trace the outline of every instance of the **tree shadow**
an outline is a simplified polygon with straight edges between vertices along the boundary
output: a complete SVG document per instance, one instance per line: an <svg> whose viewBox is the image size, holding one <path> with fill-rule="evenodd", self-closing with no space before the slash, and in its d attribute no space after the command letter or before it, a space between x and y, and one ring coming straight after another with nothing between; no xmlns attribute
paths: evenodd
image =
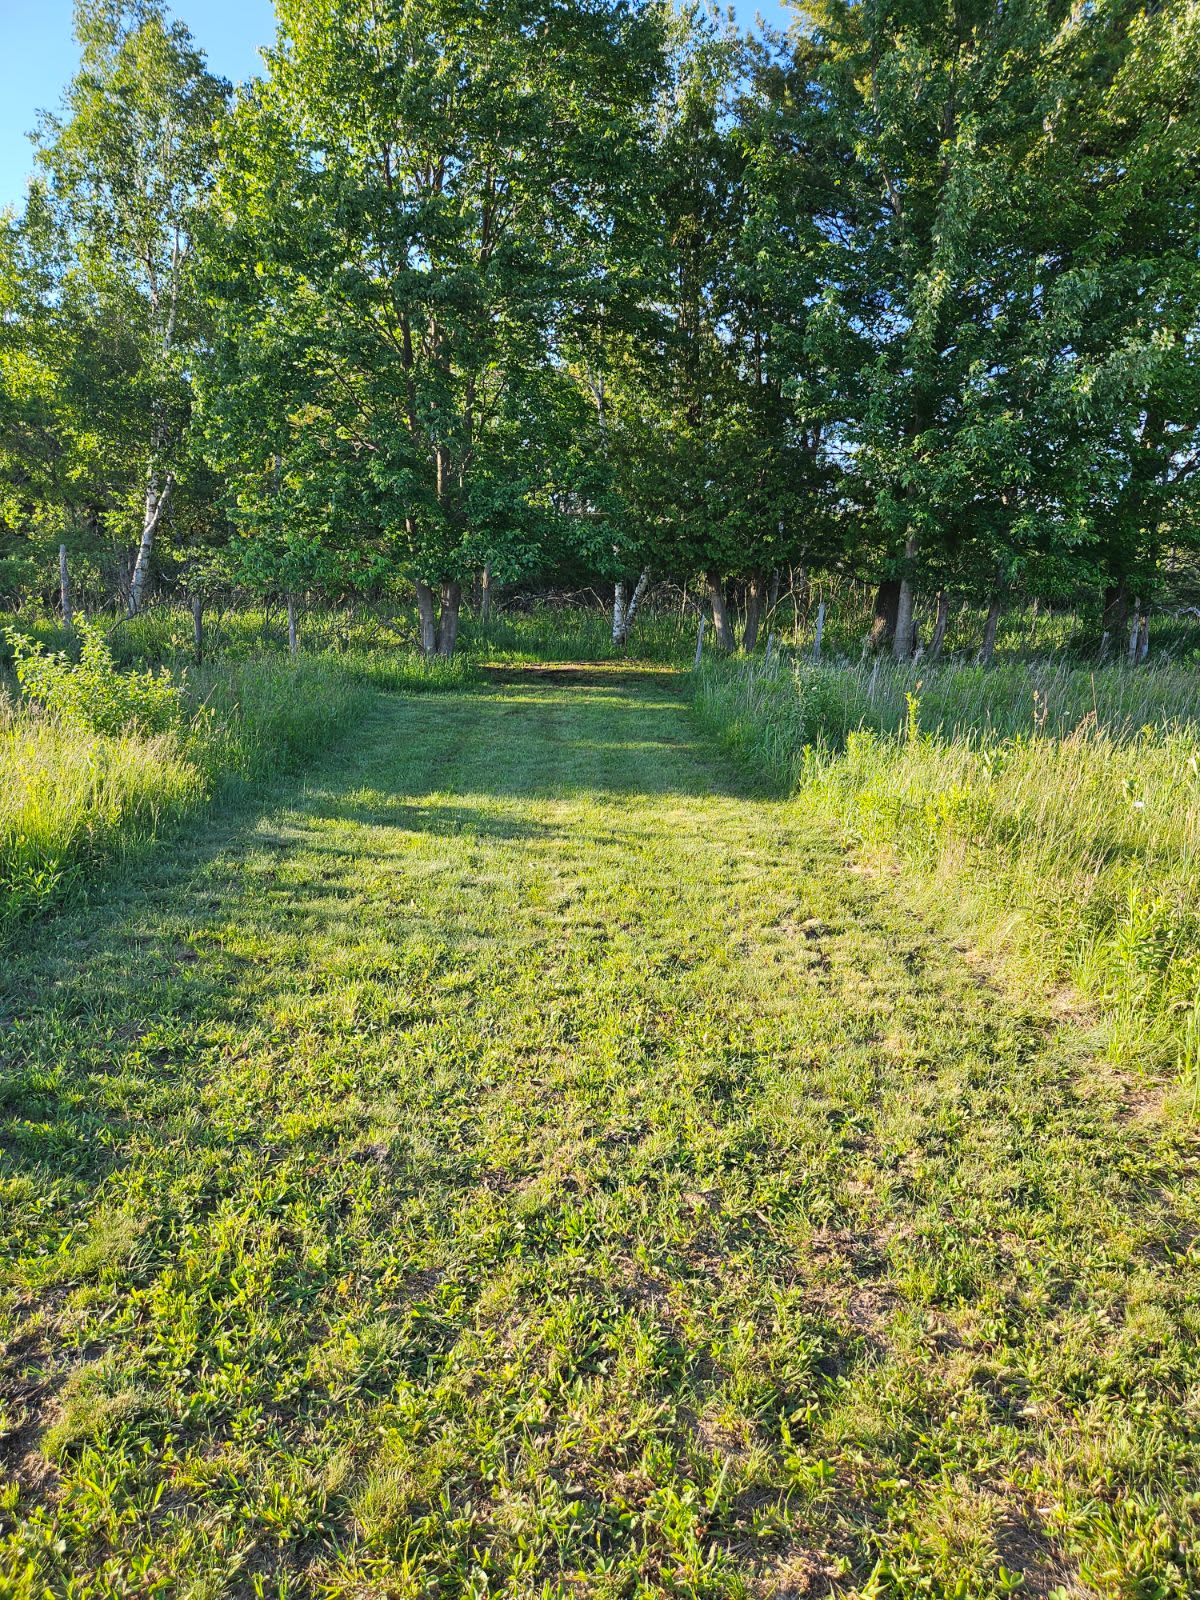
<svg viewBox="0 0 1200 1600"><path fill-rule="evenodd" d="M215 984L195 956L195 941L219 941L239 903L239 884L251 859L274 853L282 866L299 849L326 858L328 870L371 852L370 843L330 836L328 823L441 839L465 835L516 843L570 835L578 848L619 846L644 820L640 802L757 798L756 789L687 729L681 697L660 698L671 674L571 667L507 673L496 695L484 690L444 696L384 696L368 725L318 761L311 777L286 776L235 796L94 879L83 898L23 930L19 945L0 955L0 1171L44 1176L59 1198L44 1208L51 1240L54 1217L86 1211L85 1196L123 1163L126 1140L155 1120L153 1106L170 1103L188 1080L197 1022L216 1009L229 1014L262 993L261 981ZM311 912L352 897L345 885L317 878L299 888ZM422 758L396 764L382 785L377 770L387 766L387 740L398 737L420 751ZM563 801L563 815L532 814L524 804ZM572 817L569 809L583 799L600 810ZM488 750L499 747L522 758L489 761ZM210 877L216 859L224 859L220 882Z"/></svg>

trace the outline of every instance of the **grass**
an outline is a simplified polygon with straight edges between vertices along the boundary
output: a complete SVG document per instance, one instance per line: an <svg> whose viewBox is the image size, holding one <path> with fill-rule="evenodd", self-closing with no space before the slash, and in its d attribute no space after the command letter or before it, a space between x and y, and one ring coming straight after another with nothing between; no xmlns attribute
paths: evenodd
<svg viewBox="0 0 1200 1600"><path fill-rule="evenodd" d="M593 684L541 674L440 696L377 697L349 740L251 799L246 792L29 938L1 971L4 1465L0 1567L12 1595L661 1597L1087 1595L1185 1600L1200 1584L1197 1432L1188 1399L1200 1377L1195 1150L1186 1097L1146 1088L1095 1057L1086 1031L988 984L882 877L848 872L838 835L805 800L765 796L695 732L678 678L607 670Z"/></svg>
<svg viewBox="0 0 1200 1600"><path fill-rule="evenodd" d="M178 819L199 803L204 793L203 776L170 738L116 737L84 734L50 720L24 717L10 703L0 702L0 933L7 930L63 897L96 862L138 848L170 819Z"/></svg>
<svg viewBox="0 0 1200 1600"><path fill-rule="evenodd" d="M882 855L903 869L907 890L947 929L1003 963L1012 978L1046 989L1068 984L1104 1011L1111 1056L1146 1073L1177 1072L1200 1094L1200 915L1194 891L1200 866L1200 735L1193 670L1081 670L1043 663L1033 669L1012 666L991 672L953 666L930 670L715 667L699 676L697 714L735 754L824 816L865 859Z"/></svg>
<svg viewBox="0 0 1200 1600"><path fill-rule="evenodd" d="M309 660L295 666L269 662L224 664L219 671L194 672L186 682L185 721L177 731L155 735L91 733L0 695L0 938L10 936L31 917L91 887L101 866L115 866L146 849L166 829L197 813L223 785L297 764L343 733L368 707L373 693L364 678Z"/></svg>

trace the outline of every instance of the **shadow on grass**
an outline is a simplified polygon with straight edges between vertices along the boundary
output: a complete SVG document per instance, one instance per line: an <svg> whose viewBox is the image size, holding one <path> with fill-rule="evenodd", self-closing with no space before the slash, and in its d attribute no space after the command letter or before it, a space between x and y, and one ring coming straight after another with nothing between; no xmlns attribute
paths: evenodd
<svg viewBox="0 0 1200 1600"><path fill-rule="evenodd" d="M273 854L282 866L298 850L345 861L371 851L314 831L336 822L441 838L465 834L508 841L535 841L569 833L577 846L611 846L638 827L638 800L751 798L756 787L691 734L677 689L684 679L660 669L628 671L618 666L505 669L496 675L498 694L481 687L439 697L383 696L368 723L303 774L240 793L133 859L97 875L88 898L23 931L19 945L0 955L0 1172L44 1178L38 1248L56 1247L71 1218L87 1210L87 1196L123 1163L125 1142L159 1125L202 1080L197 1041L204 1022L236 1015L264 1001L261 972L238 984L196 959L195 943L218 942L239 912L249 861ZM579 819L547 820L522 812L521 801L617 801L611 826L579 829ZM317 881L295 887L301 906L314 916L353 897L350 887Z"/></svg>

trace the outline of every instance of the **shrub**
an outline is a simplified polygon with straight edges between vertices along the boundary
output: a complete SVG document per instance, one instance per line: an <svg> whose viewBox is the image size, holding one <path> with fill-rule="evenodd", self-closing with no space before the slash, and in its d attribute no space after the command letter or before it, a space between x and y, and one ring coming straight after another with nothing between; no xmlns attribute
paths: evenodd
<svg viewBox="0 0 1200 1600"><path fill-rule="evenodd" d="M181 690L166 670L120 671L116 666L103 628L82 618L77 626L81 643L79 661L72 661L65 652L49 652L14 630L7 632L18 682L25 696L64 723L90 733L114 736L130 732L150 736L177 731L184 720Z"/></svg>

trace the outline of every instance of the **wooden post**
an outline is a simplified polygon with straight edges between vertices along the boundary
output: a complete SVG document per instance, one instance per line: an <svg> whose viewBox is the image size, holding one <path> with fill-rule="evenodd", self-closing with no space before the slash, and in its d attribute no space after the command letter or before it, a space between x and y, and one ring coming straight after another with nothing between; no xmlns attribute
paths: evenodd
<svg viewBox="0 0 1200 1600"><path fill-rule="evenodd" d="M812 656L814 662L820 662L826 611L826 604L823 598L819 602Z"/></svg>
<svg viewBox="0 0 1200 1600"><path fill-rule="evenodd" d="M289 655L294 659L297 657L299 648L295 598L294 594L289 591L286 598Z"/></svg>
<svg viewBox="0 0 1200 1600"><path fill-rule="evenodd" d="M700 667L707 618L705 614L701 612L698 629L694 663L694 671Z"/></svg>
<svg viewBox="0 0 1200 1600"><path fill-rule="evenodd" d="M202 661L204 637L203 628L203 604L201 596L197 593L192 595L191 606L195 654L197 665Z"/></svg>

